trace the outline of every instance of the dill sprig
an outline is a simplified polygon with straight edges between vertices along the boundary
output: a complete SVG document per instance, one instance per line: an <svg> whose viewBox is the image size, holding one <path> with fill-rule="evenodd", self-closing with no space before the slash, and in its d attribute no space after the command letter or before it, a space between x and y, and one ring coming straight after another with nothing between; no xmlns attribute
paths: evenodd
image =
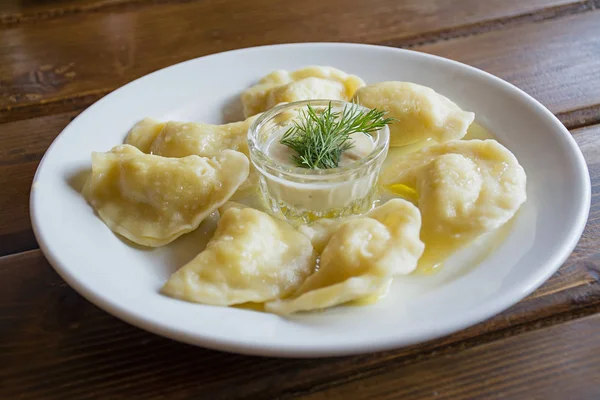
<svg viewBox="0 0 600 400"><path fill-rule="evenodd" d="M366 134L376 131L393 122L393 118L384 118L385 112L373 109L366 112L356 105L346 105L342 112L334 111L331 103L321 111L316 111L309 103L306 110L301 111L298 119L294 121L294 125L287 130L280 139L280 143L294 150L296 154L292 156L292 160L296 166L311 169L328 169L338 167L342 153L352 148L354 144L350 137L354 133L360 132Z"/></svg>

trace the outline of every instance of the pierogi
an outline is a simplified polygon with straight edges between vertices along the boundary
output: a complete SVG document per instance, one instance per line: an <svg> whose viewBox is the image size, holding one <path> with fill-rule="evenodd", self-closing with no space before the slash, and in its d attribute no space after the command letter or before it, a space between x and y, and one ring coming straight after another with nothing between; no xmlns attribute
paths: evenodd
<svg viewBox="0 0 600 400"><path fill-rule="evenodd" d="M480 235L498 228L511 219L526 199L526 173L513 154L495 140L455 140L423 148L418 152L407 155L397 163L387 167L380 178L384 185L400 184L415 189L418 195L418 204L423 220L421 238L425 243L425 252L419 264L429 267L441 262L456 250L467 244Z"/></svg>
<svg viewBox="0 0 600 400"><path fill-rule="evenodd" d="M164 122L151 118L144 118L144 119L135 124L130 130L125 140L125 144L131 145L143 152L150 154L151 152L151 147L154 141L165 125Z"/></svg>
<svg viewBox="0 0 600 400"><path fill-rule="evenodd" d="M316 266L316 254L309 239L286 222L275 218L261 211L229 203L223 210L216 232L204 251L173 274L164 286L162 292L167 295L188 301L225 306L250 302L261 303L286 296L295 291L314 270Z"/></svg>
<svg viewBox="0 0 600 400"><path fill-rule="evenodd" d="M357 89L365 85L364 81L358 77L332 67L310 66L291 72L283 70L274 71L261 79L258 84L249 88L242 93L241 98L244 110L244 115L248 117L270 109L280 103L316 99L347 100L351 99Z"/></svg>
<svg viewBox="0 0 600 400"><path fill-rule="evenodd" d="M127 137L125 143L136 147L145 153L169 157L185 157L191 155L196 155L204 157L214 157L221 151L226 149L235 150L248 155L247 133L250 126L256 117L251 117L243 121L220 125L189 122L181 122L173 121L163 122L150 118L146 118L139 122L132 128Z"/></svg>
<svg viewBox="0 0 600 400"><path fill-rule="evenodd" d="M351 217L340 220L319 220L312 225L299 228L303 233L310 237L315 247L321 251L318 271L311 275L297 291L290 298L266 303L265 307L267 311L284 314L330 307L371 295L388 286L391 279L396 276L409 274L416 268L417 262L423 251L424 245L419 238L421 219L418 209L410 203L401 199L393 199L363 216Z"/></svg>
<svg viewBox="0 0 600 400"><path fill-rule="evenodd" d="M220 216L213 237L198 255L171 275L160 291L165 295L190 302L219 306L258 305L268 312L283 315L378 299L395 279L411 274L418 268L433 268L481 235L498 228L510 220L526 200L526 173L512 153L495 140L462 140L474 119L474 113L462 110L457 104L430 88L413 83L392 81L366 85L361 78L332 67L310 66L290 72L283 70L274 71L240 94L246 120L222 125L143 119L132 127L124 143L105 153L92 153L92 173L81 192L103 221L115 233L141 246L160 247L197 228L206 217L218 210ZM280 140L292 125L307 135L307 155L322 157L337 153L339 163L311 169L350 168L373 152L375 138L364 134L382 130L365 128L370 123L389 124L391 118L389 146L399 147L385 161L383 171L378 173L386 151L369 181L368 189L388 189L398 196L364 214L335 219L320 218L308 225L283 220L283 206L273 207L276 201L302 208L342 208L362 197L350 176L346 196L338 196L340 184L329 185L324 172L313 173L325 177L312 186L281 172L269 178L279 183L258 197L259 169L251 166L247 132L260 113L282 103L314 99L353 101L373 110L348 122L341 113L319 120L325 113L314 113L315 123L295 124L302 115L297 104L273 117L274 130L263 155L289 169L298 167L293 156L304 153ZM331 138L345 133L352 146L345 147ZM349 208L348 214L363 212L372 204L371 197L364 208ZM369 121L369 114L377 115L382 121ZM324 207L327 201L336 203L336 207ZM254 208L231 200L253 204ZM338 215L324 212L316 215Z"/></svg>
<svg viewBox="0 0 600 400"><path fill-rule="evenodd" d="M130 131L125 142L136 147L145 153L169 157L183 157L194 155L205 157L215 157L222 151L227 149L241 152L248 157L247 133L250 126L257 116L253 116L243 121L220 125L207 124L201 123L171 121L163 122L150 118L146 118L136 124ZM257 186L258 182L258 175L250 164L250 171L247 179L240 187L235 197L245 197L248 191Z"/></svg>
<svg viewBox="0 0 600 400"><path fill-rule="evenodd" d="M154 247L165 245L180 236L197 228L203 219L227 201L248 176L249 166L248 158L240 152L225 150L212 159L194 155L181 158L170 158L145 154L133 146L121 145L106 153L92 153L92 173L83 190L83 194L107 226L114 232L140 245Z"/></svg>
<svg viewBox="0 0 600 400"><path fill-rule="evenodd" d="M407 82L390 81L378 83L360 88L356 92L353 100L368 108L376 108L387 112L386 116L396 119L390 126L390 146L402 146L421 141L430 140L439 143L464 137L470 124L474 121L474 113L463 111L452 101L428 87Z"/></svg>

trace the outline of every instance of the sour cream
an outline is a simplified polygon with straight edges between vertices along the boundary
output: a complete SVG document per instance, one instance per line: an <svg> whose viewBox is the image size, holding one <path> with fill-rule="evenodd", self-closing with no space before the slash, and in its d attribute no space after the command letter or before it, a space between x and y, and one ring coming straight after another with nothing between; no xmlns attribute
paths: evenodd
<svg viewBox="0 0 600 400"><path fill-rule="evenodd" d="M349 135L351 140L353 147L343 152L340 158L339 167L346 167L365 157L371 153L375 146L371 135L360 132ZM281 136L283 135L283 131L281 133L272 137L267 146L266 154L272 159L283 165L294 167L297 165L292 161L295 154L296 154L294 150L280 143Z"/></svg>

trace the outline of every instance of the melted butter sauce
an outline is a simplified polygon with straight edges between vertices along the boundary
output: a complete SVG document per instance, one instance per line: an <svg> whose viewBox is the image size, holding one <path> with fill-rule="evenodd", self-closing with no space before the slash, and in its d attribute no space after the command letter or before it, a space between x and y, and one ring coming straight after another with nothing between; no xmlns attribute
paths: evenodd
<svg viewBox="0 0 600 400"><path fill-rule="evenodd" d="M484 235L471 243L469 254L467 258L468 267L463 269L463 273L472 269L481 263L494 252L506 239L511 231L515 217L495 231ZM415 188L400 184L395 184L383 188L385 192L381 195L381 203L395 197L399 197L418 205L419 195ZM439 255L430 255L426 251L421 258L413 275L418 276L430 276L439 272L444 263L438 263L431 260L439 260ZM430 139L401 147L390 148L386 159L382 167L392 164L399 158L434 143ZM362 306L374 304L387 295L393 280L389 280L381 289L371 295L345 303L348 306ZM261 196L257 185L238 201L257 209L269 212ZM495 138L492 134L479 124L473 123L469 128L467 134L462 140L478 139L482 140ZM443 247L443 252L451 257L455 253L460 252L465 243L461 241L448 240ZM263 303L243 303L232 307L254 311L265 312Z"/></svg>
<svg viewBox="0 0 600 400"><path fill-rule="evenodd" d="M477 123L478 122L473 122L469 127L466 135L461 140L467 140L478 139L482 140L489 139L495 139L491 132L490 132L485 128Z"/></svg>
<svg viewBox="0 0 600 400"><path fill-rule="evenodd" d="M265 312L264 305L265 304L261 303L248 302L246 303L239 304L230 306L232 307L242 309L255 311L260 312Z"/></svg>
<svg viewBox="0 0 600 400"><path fill-rule="evenodd" d="M440 244L440 238L435 238L436 242L441 246L441 250L433 254L426 250L419 260L415 273L429 275L433 274L439 271L444 263L439 261L440 258L446 259L449 256L468 243L471 240L456 240L449 238ZM411 202L416 205L418 204L419 195L416 189L402 184L394 184L383 188L385 192L382 198L391 197L399 197ZM433 142L426 140L402 147L390 148L387 159L385 160L383 168L387 166L395 163L395 161L407 154L417 151L424 147L433 144ZM476 266L480 263L492 253L504 240L510 231L510 227L511 223L507 223L497 231L503 232L499 235L493 235L493 240L473 259ZM487 130L477 123L473 123L469 128L463 140L479 139L483 140L488 139L494 139L494 136ZM421 238L426 242L428 242L427 238Z"/></svg>
<svg viewBox="0 0 600 400"><path fill-rule="evenodd" d="M388 294L391 284L394 281L390 278L380 289L371 295L356 299L348 302L343 305L356 306L363 306L373 304L377 302Z"/></svg>

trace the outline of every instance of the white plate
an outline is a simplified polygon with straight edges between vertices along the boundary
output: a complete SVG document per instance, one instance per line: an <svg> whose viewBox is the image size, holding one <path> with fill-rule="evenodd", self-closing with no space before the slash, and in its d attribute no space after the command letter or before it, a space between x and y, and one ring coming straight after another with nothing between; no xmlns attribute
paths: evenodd
<svg viewBox="0 0 600 400"><path fill-rule="evenodd" d="M73 121L52 144L40 164L32 186L31 215L38 243L55 269L75 290L108 312L140 328L187 343L239 353L293 357L346 355L396 348L446 335L491 317L522 299L549 278L561 265L577 243L586 222L590 201L590 180L583 156L569 133L545 107L519 89L487 73L459 63L422 53L367 45L321 43L269 46L232 51L192 60L156 72L132 82L98 101ZM468 251L454 258L440 274L431 277L413 276L397 280L388 296L375 305L360 307L339 307L325 312L301 315L289 319L250 310L207 306L179 301L160 295L158 291L171 272L193 257L208 235L201 229L159 250L137 250L118 239L96 216L77 191L79 173L89 167L91 151L105 151L122 142L130 127L143 117L211 122L231 121L239 114L239 92L274 69L293 69L312 64L334 66L363 78L368 83L390 80L405 80L429 86L476 114L477 121L495 133L497 139L514 152L528 174L528 200L519 212L505 241L484 260L474 260ZM201 228L210 230L211 220Z"/></svg>

